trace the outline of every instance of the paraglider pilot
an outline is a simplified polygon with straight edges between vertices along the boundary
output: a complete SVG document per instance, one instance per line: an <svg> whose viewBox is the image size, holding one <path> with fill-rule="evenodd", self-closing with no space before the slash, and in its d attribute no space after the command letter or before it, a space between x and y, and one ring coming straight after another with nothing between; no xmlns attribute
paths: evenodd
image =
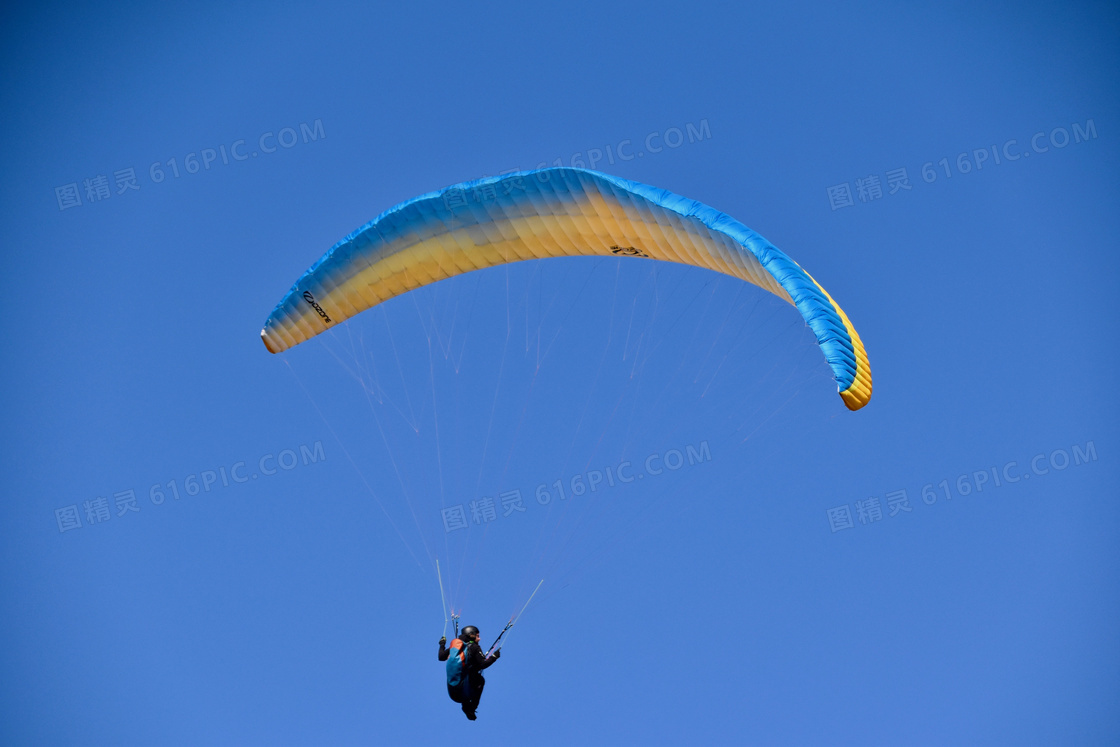
<svg viewBox="0 0 1120 747"><path fill-rule="evenodd" d="M469 720L476 720L476 711L486 682L481 672L496 662L500 655L500 649L488 656L483 653L479 644L479 630L474 626L468 626L462 629L458 638L454 639L448 648L445 636L440 638L438 657L440 661L446 661L448 696L455 702L461 704L463 711Z"/></svg>

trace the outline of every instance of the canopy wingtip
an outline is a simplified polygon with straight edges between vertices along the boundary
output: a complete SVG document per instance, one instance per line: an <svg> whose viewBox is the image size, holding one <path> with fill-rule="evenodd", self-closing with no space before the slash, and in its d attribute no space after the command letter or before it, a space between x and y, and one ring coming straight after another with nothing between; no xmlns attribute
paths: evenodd
<svg viewBox="0 0 1120 747"><path fill-rule="evenodd" d="M260 333L262 341L268 351L273 354L281 352L282 348L276 346L268 334L267 330L262 328Z"/></svg>

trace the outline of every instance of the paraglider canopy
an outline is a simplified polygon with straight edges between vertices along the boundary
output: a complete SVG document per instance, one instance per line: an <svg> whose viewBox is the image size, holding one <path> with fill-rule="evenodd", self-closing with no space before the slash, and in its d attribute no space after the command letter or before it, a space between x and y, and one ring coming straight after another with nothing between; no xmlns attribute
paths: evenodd
<svg viewBox="0 0 1120 747"><path fill-rule="evenodd" d="M872 383L868 359L861 340L847 316L826 291L792 259L743 224L709 206L651 186L584 169L548 168L465 182L411 199L385 212L335 245L297 280L266 321L260 336L269 351L278 354L390 298L449 277L509 262L565 256L615 256L670 261L710 269L750 282L794 305L811 328L830 367L845 405L853 411L865 406L871 397Z"/></svg>

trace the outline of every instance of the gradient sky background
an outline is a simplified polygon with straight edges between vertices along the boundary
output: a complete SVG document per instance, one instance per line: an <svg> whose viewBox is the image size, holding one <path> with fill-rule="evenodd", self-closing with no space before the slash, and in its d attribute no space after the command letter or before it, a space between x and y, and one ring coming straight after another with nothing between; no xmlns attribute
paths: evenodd
<svg viewBox="0 0 1120 747"><path fill-rule="evenodd" d="M1112 3L994 3L709 5L598 2L549 10L511 4L119 7L38 3L3 10L1 242L6 269L0 522L0 742L7 744L1114 744L1120 740L1120 512L1116 377L1120 15ZM876 391L867 409L847 413L797 311L753 288L699 269L622 259L534 262L462 276L387 303L321 339L275 357L257 339L264 319L297 277L337 240L396 203L447 184L540 164L589 164L600 170L665 188L721 209L763 234L809 270L849 314L869 350ZM448 570L448 594L489 642L542 576L546 583L509 639L472 725L447 698L435 649L443 623L434 557ZM705 442L712 459L544 508L532 499L535 486ZM526 512L445 534L439 508L520 488ZM187 478L241 463L246 480L187 495ZM187 173L187 156L239 142L246 158ZM266 475L282 452L320 444L323 459ZM269 152L281 130L320 123L322 136ZM112 518L91 524L83 504L106 497ZM883 518L861 524L856 503L875 496ZM91 201L83 182L105 175L112 195ZM61 531L57 510L77 505L82 527ZM856 181L879 177L883 196L861 201ZM834 531L828 510L847 505L855 526ZM902 489L912 510L890 515L886 495ZM847 183L855 204L831 205L828 188ZM114 494L133 490L138 510L118 515ZM133 168L137 187L118 194L113 173ZM77 183L82 204L65 207L55 189ZM886 173L904 167L910 188L889 192ZM356 369L377 383L370 399L350 374ZM690 125L704 137L664 146Z"/></svg>

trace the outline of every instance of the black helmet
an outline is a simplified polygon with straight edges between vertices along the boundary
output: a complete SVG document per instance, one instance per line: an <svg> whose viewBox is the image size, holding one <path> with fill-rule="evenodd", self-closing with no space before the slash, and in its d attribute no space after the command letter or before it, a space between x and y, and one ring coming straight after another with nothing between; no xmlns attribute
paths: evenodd
<svg viewBox="0 0 1120 747"><path fill-rule="evenodd" d="M467 626L461 629L461 638L468 641L477 640L480 631L474 626Z"/></svg>

